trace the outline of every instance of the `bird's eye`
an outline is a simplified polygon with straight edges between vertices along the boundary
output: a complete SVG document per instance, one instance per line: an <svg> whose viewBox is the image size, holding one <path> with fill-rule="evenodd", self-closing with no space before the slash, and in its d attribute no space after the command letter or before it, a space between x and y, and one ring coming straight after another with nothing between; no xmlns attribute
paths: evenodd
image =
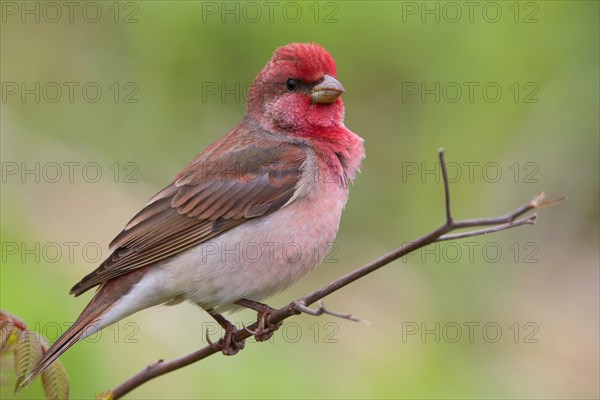
<svg viewBox="0 0 600 400"><path fill-rule="evenodd" d="M298 87L298 83L296 80L289 78L291 79L287 79L286 84L286 88L291 91L292 90L296 89Z"/></svg>

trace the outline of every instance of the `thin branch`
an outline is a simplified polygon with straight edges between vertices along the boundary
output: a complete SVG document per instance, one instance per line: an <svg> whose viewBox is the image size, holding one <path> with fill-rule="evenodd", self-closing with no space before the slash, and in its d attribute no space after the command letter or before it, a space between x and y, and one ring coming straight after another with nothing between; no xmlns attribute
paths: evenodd
<svg viewBox="0 0 600 400"><path fill-rule="evenodd" d="M537 214L533 214L524 218L516 220L499 225L487 228L453 234L446 234L441 236L436 239L436 242L460 239L474 236L478 236L482 235L501 231L516 227L517 226L528 224L533 225L537 219Z"/></svg>
<svg viewBox="0 0 600 400"><path fill-rule="evenodd" d="M322 304L316 311L308 307L314 303L386 265L418 249L438 241L453 240L496 232L528 224L534 224L536 220L536 214L517 219L534 209L550 206L562 202L563 198L546 202L544 193L539 194L526 203L507 214L495 217L454 221L451 214L450 193L443 148L438 151L444 186L446 220L444 224L430 232L425 234L413 241L405 244L345 275L317 290L273 312L268 318L267 323L276 324L290 317L304 313L314 315L328 314L348 319L355 320L351 315L340 314L326 311ZM219 352L218 346L210 345L187 355L166 362L160 361L147 367L121 384L112 391L112 399L118 399L144 383L159 376L194 363ZM256 322L246 328L239 329L233 332L233 339L238 342L247 339L258 326ZM470 227L474 227L492 226L491 227L452 234L448 234L456 230Z"/></svg>
<svg viewBox="0 0 600 400"><path fill-rule="evenodd" d="M319 303L319 307L315 310L300 303L296 303L294 306L295 309L302 312L302 313L314 316L320 316L324 314L334 316L342 319L346 319L355 322L360 322L364 323L369 324L369 322L355 317L350 314L344 314L336 312L331 311L325 308L323 303L321 300Z"/></svg>
<svg viewBox="0 0 600 400"><path fill-rule="evenodd" d="M438 150L438 154L440 162L440 167L442 174L443 181L444 185L445 201L446 225L452 224L453 220L451 214L450 194L449 183L447 172L447 169L445 161L445 152L443 147Z"/></svg>

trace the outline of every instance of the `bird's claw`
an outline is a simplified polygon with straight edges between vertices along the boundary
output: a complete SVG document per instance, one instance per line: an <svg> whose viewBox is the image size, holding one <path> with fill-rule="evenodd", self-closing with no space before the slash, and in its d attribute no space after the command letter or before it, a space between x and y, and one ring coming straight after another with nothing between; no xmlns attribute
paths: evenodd
<svg viewBox="0 0 600 400"><path fill-rule="evenodd" d="M245 327L244 328L247 332L254 336L256 340L260 342L269 340L273 335L276 330L280 328L283 322L273 323L269 321L270 316L277 310L265 304L246 299L241 299L235 302L235 303L244 307L249 308L257 312L257 321L255 330L251 330Z"/></svg>
<svg viewBox="0 0 600 400"><path fill-rule="evenodd" d="M221 351L223 355L230 356L237 354L240 350L244 349L245 345L245 340L237 341L233 338L234 329L225 329L225 335L216 343L212 342L209 337L207 330L206 335L206 340L210 347L216 350Z"/></svg>
<svg viewBox="0 0 600 400"><path fill-rule="evenodd" d="M260 342L267 341L273 336L274 332L282 326L283 322L273 323L267 322L270 316L274 310L264 311L258 312L257 327L255 331L251 332L256 340Z"/></svg>
<svg viewBox="0 0 600 400"><path fill-rule="evenodd" d="M245 347L245 340L236 341L233 336L233 330L227 330L223 338L220 339L218 343L221 351L224 355L230 356L236 354Z"/></svg>

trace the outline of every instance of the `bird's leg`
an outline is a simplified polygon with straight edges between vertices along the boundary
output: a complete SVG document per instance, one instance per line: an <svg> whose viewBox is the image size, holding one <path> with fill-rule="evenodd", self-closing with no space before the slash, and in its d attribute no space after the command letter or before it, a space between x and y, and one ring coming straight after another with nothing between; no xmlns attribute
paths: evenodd
<svg viewBox="0 0 600 400"><path fill-rule="evenodd" d="M220 314L211 309L212 310L207 310L209 313L215 320L225 331L225 336L216 343L212 343L208 337L208 332L206 338L209 344L214 347L218 347L224 355L234 355L244 348L245 344L244 340L240 341L234 341L233 334L236 329L234 325L224 317Z"/></svg>
<svg viewBox="0 0 600 400"><path fill-rule="evenodd" d="M282 325L282 321L276 324L273 324L268 321L269 317L276 309L262 303L246 299L240 299L234 303L236 304L253 310L258 313L257 320L257 328L255 332L249 331L253 334L257 341L266 341L270 339L275 331Z"/></svg>

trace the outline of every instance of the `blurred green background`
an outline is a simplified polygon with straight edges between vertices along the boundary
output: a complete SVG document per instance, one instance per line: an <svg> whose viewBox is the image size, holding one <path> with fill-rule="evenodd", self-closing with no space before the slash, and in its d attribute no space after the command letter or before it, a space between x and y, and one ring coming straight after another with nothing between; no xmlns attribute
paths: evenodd
<svg viewBox="0 0 600 400"><path fill-rule="evenodd" d="M337 62L339 79L345 87L346 125L365 139L367 155L343 216L335 256L293 288L268 301L278 307L440 224L443 219L442 185L436 172L437 149L444 145L451 168L454 215L460 219L505 213L543 189L552 197L569 196L566 204L542 211L537 225L431 248L398 261L326 299L327 307L371 321L369 325L325 317L302 316L289 320L270 344L250 344L236 358L215 357L147 383L128 398L599 398L599 10L598 1L478 2L204 2L194 1L100 2L6 2L2 3L1 52L2 236L1 305L53 341L82 310L92 293L73 299L68 288L98 265L97 249L106 257L108 243L131 216L201 150L238 123L244 110L244 89L278 46L295 41L317 41L329 50ZM61 358L71 377L73 398L88 398L119 383L153 361L178 357L204 345L204 330L212 319L192 305L148 309L123 321L93 340L77 344ZM11 399L15 375L4 368L0 396ZM40 383L34 383L19 399L43 398ZM246 311L232 316L234 321L250 323L256 316Z"/></svg>

